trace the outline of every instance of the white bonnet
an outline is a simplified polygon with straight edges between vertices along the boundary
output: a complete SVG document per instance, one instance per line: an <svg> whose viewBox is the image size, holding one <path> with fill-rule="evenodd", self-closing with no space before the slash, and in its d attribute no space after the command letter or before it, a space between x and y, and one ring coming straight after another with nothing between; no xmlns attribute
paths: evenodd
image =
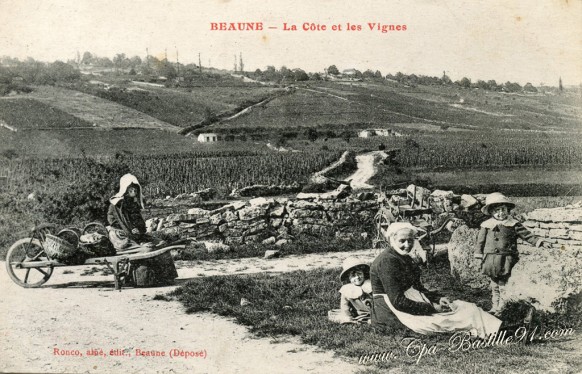
<svg viewBox="0 0 582 374"><path fill-rule="evenodd" d="M424 236L426 233L426 231L420 228L414 226L409 222L395 222L390 224L386 230L384 230L384 235L388 237L392 236L393 235L399 231L403 229L407 229L413 231L415 236Z"/></svg>

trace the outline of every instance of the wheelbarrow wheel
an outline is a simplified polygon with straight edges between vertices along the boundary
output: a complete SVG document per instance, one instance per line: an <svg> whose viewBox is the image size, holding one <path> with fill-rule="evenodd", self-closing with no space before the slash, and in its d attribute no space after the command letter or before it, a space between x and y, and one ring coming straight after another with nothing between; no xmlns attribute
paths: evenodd
<svg viewBox="0 0 582 374"><path fill-rule="evenodd" d="M53 271L53 267L49 265L41 266L30 268L22 268L21 264L26 263L45 261L50 261L41 245L37 239L25 238L17 241L11 246L7 253L6 260L6 268L11 279L20 286L26 288L32 288L39 287L48 281L51 276Z"/></svg>

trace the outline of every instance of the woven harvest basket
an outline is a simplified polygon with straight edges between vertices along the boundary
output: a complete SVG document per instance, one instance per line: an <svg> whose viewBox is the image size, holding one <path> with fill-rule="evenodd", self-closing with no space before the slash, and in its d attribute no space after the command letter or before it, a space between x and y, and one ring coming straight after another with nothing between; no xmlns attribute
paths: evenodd
<svg viewBox="0 0 582 374"><path fill-rule="evenodd" d="M77 248L69 242L57 236L47 234L44 243L44 247L45 251L49 257L59 260L63 260L67 259L72 256L76 253Z"/></svg>

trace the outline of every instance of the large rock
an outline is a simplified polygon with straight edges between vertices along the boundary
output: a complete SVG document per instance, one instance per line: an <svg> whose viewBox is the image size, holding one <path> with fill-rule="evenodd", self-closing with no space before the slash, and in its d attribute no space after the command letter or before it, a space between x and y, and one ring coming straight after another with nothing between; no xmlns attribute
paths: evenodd
<svg viewBox="0 0 582 374"><path fill-rule="evenodd" d="M474 258L474 250L478 233L478 229L472 229L463 224L452 233L448 246L448 254L450 265L451 274L462 281L465 284L473 288L486 288L489 284L489 278L481 274L480 269L480 262Z"/></svg>
<svg viewBox="0 0 582 374"><path fill-rule="evenodd" d="M262 244L269 245L274 244L276 242L276 238L273 236L270 237L262 241Z"/></svg>
<svg viewBox="0 0 582 374"><path fill-rule="evenodd" d="M171 241L177 240L181 238L183 233L182 231L183 230L178 227L170 227L172 228L167 228L163 229L160 231L161 235L162 238L163 236L166 240Z"/></svg>
<svg viewBox="0 0 582 374"><path fill-rule="evenodd" d="M571 296L579 296L582 292L582 249L569 248L564 250L536 248L528 245L521 244L517 246L520 254L519 261L512 270L512 274L505 289L508 298L518 300L522 299L530 301L538 310L555 311L556 305L563 304L564 300ZM489 278L481 274L479 261L475 260L473 256L478 230L463 225L453 232L448 245L448 253L452 274L459 279L466 285L475 288L485 288L489 286Z"/></svg>
<svg viewBox="0 0 582 374"><path fill-rule="evenodd" d="M582 295L582 251L577 249L549 249L537 248L526 245L519 245L520 260L514 267L506 288L507 297L514 299L524 299L533 301L536 308L553 312L569 297ZM580 296L576 300L581 301Z"/></svg>
<svg viewBox="0 0 582 374"><path fill-rule="evenodd" d="M308 217L313 218L317 218L321 219L325 218L325 212L323 211L303 209L294 209L289 215L289 217L294 219L297 218L303 218Z"/></svg>
<svg viewBox="0 0 582 374"><path fill-rule="evenodd" d="M290 212L294 209L305 209L322 210L323 206L314 202L306 201L302 200L299 200L295 201L289 201L286 208L287 211Z"/></svg>

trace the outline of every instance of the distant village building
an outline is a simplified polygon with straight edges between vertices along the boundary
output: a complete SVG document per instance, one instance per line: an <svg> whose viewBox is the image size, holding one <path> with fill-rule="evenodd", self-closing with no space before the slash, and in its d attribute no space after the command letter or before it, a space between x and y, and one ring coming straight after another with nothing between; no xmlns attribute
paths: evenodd
<svg viewBox="0 0 582 374"><path fill-rule="evenodd" d="M375 132L372 130L363 130L358 133L358 137L363 138L367 138L375 136Z"/></svg>
<svg viewBox="0 0 582 374"><path fill-rule="evenodd" d="M215 142L219 141L218 140L218 138L217 134L213 133L201 133L200 135L199 133L197 140L202 143Z"/></svg>
<svg viewBox="0 0 582 374"><path fill-rule="evenodd" d="M391 129L366 129L364 130L363 130L358 133L358 137L363 138L367 138L377 136L389 137L390 136L401 136L403 135Z"/></svg>
<svg viewBox="0 0 582 374"><path fill-rule="evenodd" d="M356 75L356 69L352 68L350 69L346 69L342 71L342 76L347 77L355 77Z"/></svg>
<svg viewBox="0 0 582 374"><path fill-rule="evenodd" d="M402 135L396 132L391 129L375 129L374 131L377 136L400 136Z"/></svg>

